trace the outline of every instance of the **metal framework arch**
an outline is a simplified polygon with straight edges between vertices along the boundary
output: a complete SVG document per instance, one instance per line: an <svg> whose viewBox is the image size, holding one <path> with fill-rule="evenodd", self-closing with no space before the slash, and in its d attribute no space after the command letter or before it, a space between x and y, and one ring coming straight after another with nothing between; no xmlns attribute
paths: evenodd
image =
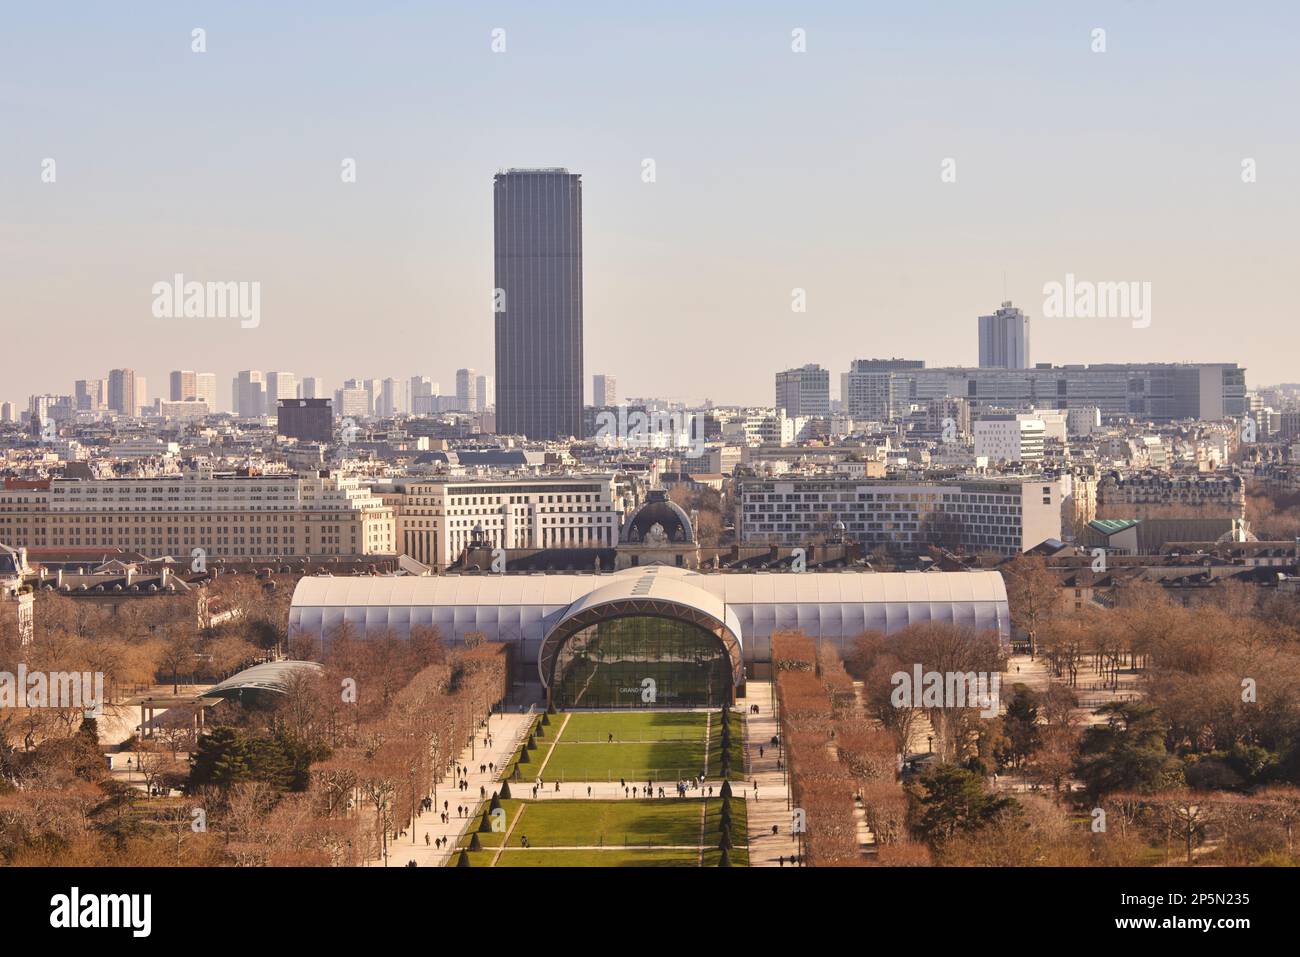
<svg viewBox="0 0 1300 957"><path fill-rule="evenodd" d="M560 650L571 637L591 625L624 617L644 616L666 618L691 624L711 634L721 642L731 666L733 696L744 680L743 656L740 636L726 622L703 610L683 602L658 597L620 597L586 606L561 619L544 638L538 657L539 673L542 685L550 699L554 668Z"/></svg>

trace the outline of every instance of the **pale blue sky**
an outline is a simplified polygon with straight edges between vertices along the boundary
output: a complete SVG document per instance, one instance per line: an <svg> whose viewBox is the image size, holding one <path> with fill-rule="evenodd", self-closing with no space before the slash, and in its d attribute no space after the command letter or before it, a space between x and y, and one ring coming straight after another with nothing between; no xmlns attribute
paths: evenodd
<svg viewBox="0 0 1300 957"><path fill-rule="evenodd" d="M976 362L976 316L1008 295L1032 316L1034 361L1241 361L1251 386L1300 378L1295 295L1300 169L1296 114L1300 76L1294 4L1062 3L774 3L192 3L9 4L0 38L0 304L7 334L0 349L0 398L24 402L31 391L70 391L72 380L135 366L157 396L174 366L217 372L223 404L233 372L248 367L321 375L333 389L346 377L433 375L449 392L457 366L492 371L491 180L496 169L514 166L565 166L584 175L586 373L617 374L621 394L770 403L776 369L818 361L837 377L854 357L908 355L935 365ZM262 325L152 317L150 286L179 272L191 279L261 281ZM1083 280L1152 282L1152 326L1138 330L1121 320L1044 320L1042 286L1071 272ZM790 312L792 288L807 289L808 313ZM358 182L340 182L342 158L357 159ZM192 28L207 29L207 53L190 52ZM1240 182L1244 157L1258 161L1258 183ZM807 53L790 52L793 28L807 30ZM943 158L956 159L957 183L940 182ZM41 161L57 161L57 183L41 183ZM1106 53L1090 52L1093 28L1106 29ZM507 52L493 54L490 32L505 28ZM656 160L657 182L641 182L641 160Z"/></svg>

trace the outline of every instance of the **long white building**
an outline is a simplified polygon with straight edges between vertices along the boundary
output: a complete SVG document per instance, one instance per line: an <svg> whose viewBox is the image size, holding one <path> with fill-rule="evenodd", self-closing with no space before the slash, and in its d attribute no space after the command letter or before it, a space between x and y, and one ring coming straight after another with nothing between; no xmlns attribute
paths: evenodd
<svg viewBox="0 0 1300 957"><path fill-rule="evenodd" d="M123 548L154 557L171 556L188 561L194 548L203 549L207 558L275 558L393 554L395 550L393 510L367 488L328 470L264 475L255 471L219 472L202 469L154 478L57 479L34 482L6 481L0 492L0 539L15 547Z"/></svg>
<svg viewBox="0 0 1300 957"><path fill-rule="evenodd" d="M991 551L1013 556L1061 534L1061 490L1057 480L1015 477L925 482L887 479L876 480L812 478L795 477L782 480L746 480L738 483L736 527L742 543L799 544L834 535L872 547L878 546L913 552L932 544L972 552Z"/></svg>
<svg viewBox="0 0 1300 957"><path fill-rule="evenodd" d="M461 642L469 633L516 645L521 663L535 667L544 689L560 693L556 704L602 707L641 704L642 675L656 675L664 703L716 704L771 660L770 641L773 632L796 629L845 651L865 631L893 632L921 622L946 622L1009 637L1010 623L1005 584L999 572L842 572L706 574L655 564L608 574L460 575L434 577L305 577L296 586L290 611L289 632L325 643L343 626L357 638L409 637L413 628L436 627L445 642ZM674 682L683 689L676 699L671 696ZM630 686L637 697L624 699Z"/></svg>
<svg viewBox="0 0 1300 957"><path fill-rule="evenodd" d="M624 508L616 499L615 478L611 475L485 480L400 481L376 491L394 508L398 549L412 558L441 571L456 560L472 541L503 548L609 548L616 544Z"/></svg>

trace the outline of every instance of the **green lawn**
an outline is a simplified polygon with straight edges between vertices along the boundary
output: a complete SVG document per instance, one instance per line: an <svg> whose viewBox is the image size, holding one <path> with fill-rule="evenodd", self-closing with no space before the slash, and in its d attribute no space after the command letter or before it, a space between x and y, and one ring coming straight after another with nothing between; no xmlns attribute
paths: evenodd
<svg viewBox="0 0 1300 957"><path fill-rule="evenodd" d="M542 767L556 740L564 720L563 716L550 716L550 724L542 726L540 717L533 722L534 731L541 727L544 731L544 736L535 738L535 748L528 751L528 762L520 763L521 754L526 748L526 743L520 746L500 776L502 780L516 781L515 770L518 769L518 782L532 782L538 775L538 769Z"/></svg>
<svg viewBox="0 0 1300 957"><path fill-rule="evenodd" d="M616 743L626 742L685 741L702 742L709 715L702 712L674 711L607 711L603 712L571 712L562 739L568 743L606 743L611 733Z"/></svg>
<svg viewBox="0 0 1300 957"><path fill-rule="evenodd" d="M692 742L671 741L667 742L627 744L570 744L562 739L555 747L544 773L544 779L570 782L628 780L629 784L643 785L648 780L672 790L676 780L697 775L704 769L705 744L702 734L698 741ZM521 774L525 773L526 765L521 767Z"/></svg>
<svg viewBox="0 0 1300 957"><path fill-rule="evenodd" d="M520 800L512 799L501 800L502 809L506 812L506 830L502 832L486 831L476 831L483 813L488 809L488 802L484 802L479 805L472 819L471 829L459 840L458 847L469 847L472 834L477 833L482 847L487 848L493 848L500 847L503 843L512 823L516 820L525 802Z"/></svg>
<svg viewBox="0 0 1300 957"><path fill-rule="evenodd" d="M706 866L717 866L721 800L675 799L658 800L596 801L579 800L503 801L510 835L509 848L502 853L497 866L697 866L703 813ZM748 863L745 803L739 799L732 799L731 864L742 867ZM502 846L504 835L498 832L478 832L483 851L470 852L471 866L490 866L496 849ZM467 834L457 846L467 849L471 838ZM648 846L615 850L613 846L641 844ZM528 837L530 849L521 848L524 835ZM686 845L670 848L650 845Z"/></svg>
<svg viewBox="0 0 1300 957"><path fill-rule="evenodd" d="M716 777L721 755L721 725L717 713L677 711L571 712L543 772L544 779L569 782L627 780L631 783L644 783L647 779L670 788L678 779L694 777L705 769L705 728L709 726L708 767L710 777ZM731 777L734 781L744 777L743 746L743 716L732 713ZM520 766L520 778L526 781L536 777L539 764L534 751L532 764Z"/></svg>
<svg viewBox="0 0 1300 957"><path fill-rule="evenodd" d="M511 845L519 845L525 834L533 847L640 844L696 846L700 840L701 801L674 798L659 800L638 800L614 801L553 799L530 802L511 835Z"/></svg>

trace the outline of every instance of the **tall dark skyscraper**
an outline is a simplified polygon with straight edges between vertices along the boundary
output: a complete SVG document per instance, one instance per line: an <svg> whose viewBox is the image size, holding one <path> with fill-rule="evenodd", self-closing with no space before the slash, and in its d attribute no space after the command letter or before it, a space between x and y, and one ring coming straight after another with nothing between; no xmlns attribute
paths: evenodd
<svg viewBox="0 0 1300 957"><path fill-rule="evenodd" d="M496 432L524 435L537 440L582 435L583 352L581 176L562 169L526 169L497 173L494 182L494 208Z"/></svg>

